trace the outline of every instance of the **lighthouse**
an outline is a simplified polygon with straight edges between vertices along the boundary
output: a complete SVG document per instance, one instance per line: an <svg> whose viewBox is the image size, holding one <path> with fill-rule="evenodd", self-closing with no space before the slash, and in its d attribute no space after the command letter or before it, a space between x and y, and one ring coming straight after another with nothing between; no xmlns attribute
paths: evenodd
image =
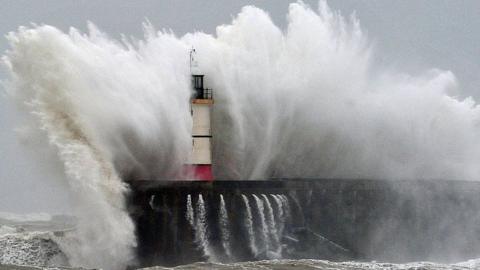
<svg viewBox="0 0 480 270"><path fill-rule="evenodd" d="M189 172L187 176L193 180L213 181L212 166L212 141L211 118L211 112L214 101L213 98L212 90L204 87L204 76L199 70L195 57L195 49L190 50L190 67L193 92L190 102L190 110L192 117L193 126L192 127L192 149L189 163L187 166Z"/></svg>

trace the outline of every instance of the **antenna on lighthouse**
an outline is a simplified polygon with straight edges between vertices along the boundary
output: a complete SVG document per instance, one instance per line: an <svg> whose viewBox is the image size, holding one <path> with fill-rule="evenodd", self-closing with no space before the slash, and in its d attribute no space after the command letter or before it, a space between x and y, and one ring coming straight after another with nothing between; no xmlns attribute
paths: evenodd
<svg viewBox="0 0 480 270"><path fill-rule="evenodd" d="M193 75L196 70L194 69L198 68L198 64L195 57L196 51L193 45L189 53L190 59L190 73Z"/></svg>

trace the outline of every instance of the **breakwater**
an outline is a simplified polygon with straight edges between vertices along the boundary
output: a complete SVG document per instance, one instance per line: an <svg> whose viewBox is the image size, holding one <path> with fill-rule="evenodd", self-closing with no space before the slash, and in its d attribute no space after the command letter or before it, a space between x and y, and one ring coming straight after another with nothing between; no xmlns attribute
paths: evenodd
<svg viewBox="0 0 480 270"><path fill-rule="evenodd" d="M199 261L225 262L285 258L292 259L309 258L335 260L381 260L395 262L430 260L447 262L477 257L480 253L480 195L480 183L464 181L400 181L329 179L283 179L263 181L225 181L203 182L169 181L136 181L130 183L132 190L129 200L129 211L135 223L138 242L137 251L140 265L176 265Z"/></svg>

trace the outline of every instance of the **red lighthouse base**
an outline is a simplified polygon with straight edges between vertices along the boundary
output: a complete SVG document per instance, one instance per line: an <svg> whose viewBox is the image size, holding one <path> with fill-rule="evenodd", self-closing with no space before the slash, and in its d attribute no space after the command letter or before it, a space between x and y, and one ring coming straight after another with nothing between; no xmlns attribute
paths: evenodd
<svg viewBox="0 0 480 270"><path fill-rule="evenodd" d="M184 171L183 175L185 175L187 179L185 180L206 181L213 181L212 167L209 163L209 165L185 165L184 167Z"/></svg>

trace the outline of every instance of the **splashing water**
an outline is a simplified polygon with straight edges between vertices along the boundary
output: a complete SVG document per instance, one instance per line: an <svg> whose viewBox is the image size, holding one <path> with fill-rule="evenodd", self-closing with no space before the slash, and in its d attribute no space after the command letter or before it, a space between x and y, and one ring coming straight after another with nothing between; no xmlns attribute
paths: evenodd
<svg viewBox="0 0 480 270"><path fill-rule="evenodd" d="M22 27L7 36L12 48L2 59L10 73L8 91L23 113L23 136L39 142L38 136L47 136L51 148L56 154L51 163L63 163L63 174L74 194L78 224L76 232L60 246L68 256L72 265L94 268L121 269L134 262L135 237L133 224L125 209L125 195L128 191L123 180L148 179L169 179L175 177L189 156L191 146L190 83L188 51L193 45L198 52L197 59L208 86L214 88L216 100L213 116L214 171L218 179L255 179L272 177L411 178L476 179L480 176L480 124L480 109L472 99L459 100L452 96L457 89L456 80L452 72L433 69L417 76L387 71L377 71L372 65L373 51L355 18L345 19L321 1L317 12L301 3L291 4L287 16L288 26L284 31L275 26L266 12L252 6L244 7L231 24L219 26L214 36L199 32L188 34L180 38L166 32L157 32L149 25L145 25L145 41L117 42L90 24L88 35L72 28L67 34L51 26Z"/></svg>
<svg viewBox="0 0 480 270"><path fill-rule="evenodd" d="M253 225L253 220L252 211L249 202L248 198L246 195L242 194L242 198L245 205L245 210L246 216L244 220L246 229L247 231L250 249L255 257L258 255L258 247L257 249Z"/></svg>
<svg viewBox="0 0 480 270"><path fill-rule="evenodd" d="M274 250L276 246L276 252L271 252L269 256L270 257L275 257L280 258L281 254L280 252L281 248L278 232L276 227L277 225L275 221L275 219L273 209L267 195L263 194L262 195L262 199L263 197L266 213L266 218L268 229L269 234L270 242L272 245L272 250Z"/></svg>
<svg viewBox="0 0 480 270"><path fill-rule="evenodd" d="M226 254L228 258L232 258L230 246L230 238L229 223L228 214L225 202L222 193L220 196L220 203L219 222L221 235L222 245Z"/></svg>
<svg viewBox="0 0 480 270"><path fill-rule="evenodd" d="M263 202L257 195L253 194L256 203L258 215L260 221L260 225L261 239L263 240L264 248L265 251L268 257L268 252L271 245L270 244L270 239L268 233L268 228L266 223L265 214L264 204Z"/></svg>
<svg viewBox="0 0 480 270"><path fill-rule="evenodd" d="M289 198L285 195L281 194L277 194L273 196L277 199L274 200L277 202L280 220L280 225L278 230L281 236L282 234L283 236L283 230L284 232L286 222L291 219L291 211L288 199Z"/></svg>
<svg viewBox="0 0 480 270"><path fill-rule="evenodd" d="M278 194L271 194L271 196L274 200L276 205L277 213L277 220L278 218L277 226L277 230L279 235L282 236L283 234L284 227L285 223L285 218L283 201L282 200Z"/></svg>
<svg viewBox="0 0 480 270"><path fill-rule="evenodd" d="M191 195L189 194L188 193L187 198L186 218L192 228L195 229L194 212L193 208L192 203Z"/></svg>
<svg viewBox="0 0 480 270"><path fill-rule="evenodd" d="M31 113L32 120L27 119L25 124L31 124L30 129L35 130L39 127L46 132L51 146L58 152L57 159L64 163L65 175L74 196L78 224L75 233L59 244L73 266L84 266L90 268L121 269L130 263L134 263L134 250L136 243L133 224L125 209L125 195L127 188L122 180L135 176L142 177L167 175L182 158L180 153L188 154L187 142L182 146L183 139L189 136L188 100L190 92L188 84L188 66L179 60L166 72L156 72L157 67L143 58L148 50L153 50L154 45L147 45L138 51L120 46L90 25L90 35L86 36L73 29L67 35L48 25L32 29L22 28L8 36L13 49L3 59L11 73L10 89L21 108ZM152 60L156 57L162 58L162 62L176 55L172 50L164 58L161 52L148 58ZM174 142L169 140L169 130L176 130L175 134L180 136ZM174 96L165 94L166 87L177 89ZM182 56L184 52L181 46L174 46ZM176 118L186 119L183 126ZM177 80L183 73L186 78ZM166 116L175 111L174 116ZM161 164L166 164L167 168L162 168Z"/></svg>
<svg viewBox="0 0 480 270"><path fill-rule="evenodd" d="M201 247L204 254L208 259L210 261L215 261L214 255L210 248L208 236L208 232L206 216L206 208L204 200L202 194L198 194L198 200L196 205L195 222L195 235L197 244Z"/></svg>
<svg viewBox="0 0 480 270"><path fill-rule="evenodd" d="M285 219L287 219L291 217L291 211L288 199L289 198L285 195L278 195L281 200L283 203L284 209L283 211L285 215Z"/></svg>

